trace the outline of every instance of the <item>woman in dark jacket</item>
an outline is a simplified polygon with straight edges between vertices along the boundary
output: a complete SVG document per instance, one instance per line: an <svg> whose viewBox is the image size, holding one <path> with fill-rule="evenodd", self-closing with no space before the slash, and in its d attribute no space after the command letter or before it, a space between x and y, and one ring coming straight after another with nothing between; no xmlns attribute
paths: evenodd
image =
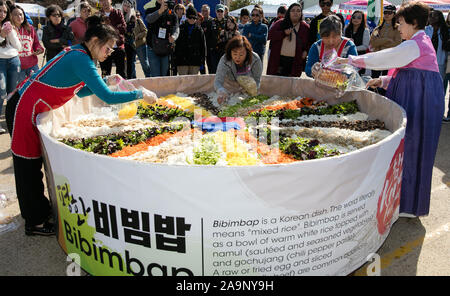
<svg viewBox="0 0 450 296"><path fill-rule="evenodd" d="M189 6L186 13L186 21L180 25L180 33L176 42L175 51L178 75L197 75L201 65L203 65L205 61L206 49L206 43L204 33L201 27L197 23L197 12L194 7Z"/></svg>
<svg viewBox="0 0 450 296"><path fill-rule="evenodd" d="M219 37L217 45L217 51L219 55L219 57L222 57L225 53L225 49L228 42L230 40L234 37L240 35L240 33L238 29L238 25L236 19L232 16L228 16L227 20L226 21L225 29L221 31Z"/></svg>
<svg viewBox="0 0 450 296"><path fill-rule="evenodd" d="M268 63L267 74L272 75L300 77L305 67L307 55L310 47L309 40L309 25L303 20L302 5L293 2L289 7L285 18L275 22L271 27L268 34L268 38L271 42L271 49Z"/></svg>
<svg viewBox="0 0 450 296"><path fill-rule="evenodd" d="M65 25L62 21L63 13L62 9L57 5L50 5L46 10L46 16L49 20L48 25L44 27L43 32L42 40L45 48L46 48L46 60L49 61L67 46L71 46L74 40L74 36L70 27Z"/></svg>
<svg viewBox="0 0 450 296"><path fill-rule="evenodd" d="M370 33L369 28L366 27L366 23L365 16L363 12L359 10L355 10L352 15L351 21L344 31L344 36L352 40L357 48L358 55L362 55L366 53L369 48L370 40ZM359 72L360 75L364 75L366 73L366 69L360 69Z"/></svg>

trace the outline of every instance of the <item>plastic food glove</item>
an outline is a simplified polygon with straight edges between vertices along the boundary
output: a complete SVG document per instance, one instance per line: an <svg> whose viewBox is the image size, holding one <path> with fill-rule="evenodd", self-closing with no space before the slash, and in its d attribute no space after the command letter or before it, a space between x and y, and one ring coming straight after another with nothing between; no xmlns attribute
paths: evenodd
<svg viewBox="0 0 450 296"><path fill-rule="evenodd" d="M347 58L337 58L336 63L337 64L347 64L349 63L349 59Z"/></svg>
<svg viewBox="0 0 450 296"><path fill-rule="evenodd" d="M314 78L315 78L317 74L321 68L321 66L320 62L316 62L313 66L311 70L311 73Z"/></svg>
<svg viewBox="0 0 450 296"><path fill-rule="evenodd" d="M155 103L156 102L158 98L156 94L153 92L141 86L141 87L138 88L141 89L143 93L143 99L145 103L150 104L150 105Z"/></svg>
<svg viewBox="0 0 450 296"><path fill-rule="evenodd" d="M108 86L114 86L118 84L125 79L120 76L121 75L115 74L114 75L106 76L106 79L105 79Z"/></svg>
<svg viewBox="0 0 450 296"><path fill-rule="evenodd" d="M366 88L375 88L382 87L382 82L381 78L377 78L369 80L367 84L366 83Z"/></svg>
<svg viewBox="0 0 450 296"><path fill-rule="evenodd" d="M218 93L218 95L217 102L221 105L227 101L228 99L228 93L223 89L219 89L217 93Z"/></svg>
<svg viewBox="0 0 450 296"><path fill-rule="evenodd" d="M248 76L238 76L237 79L237 81L242 88L251 96L256 96L257 94L257 86L256 82L252 77Z"/></svg>

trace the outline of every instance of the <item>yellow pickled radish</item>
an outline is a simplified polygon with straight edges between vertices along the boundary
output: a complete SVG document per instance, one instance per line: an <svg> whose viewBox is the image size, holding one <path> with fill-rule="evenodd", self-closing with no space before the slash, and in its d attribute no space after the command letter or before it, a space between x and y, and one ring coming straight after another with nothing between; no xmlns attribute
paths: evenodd
<svg viewBox="0 0 450 296"><path fill-rule="evenodd" d="M129 119L133 117L137 114L137 108L138 110L137 104L133 102L133 103L126 104L118 113L118 116L120 120L124 120Z"/></svg>

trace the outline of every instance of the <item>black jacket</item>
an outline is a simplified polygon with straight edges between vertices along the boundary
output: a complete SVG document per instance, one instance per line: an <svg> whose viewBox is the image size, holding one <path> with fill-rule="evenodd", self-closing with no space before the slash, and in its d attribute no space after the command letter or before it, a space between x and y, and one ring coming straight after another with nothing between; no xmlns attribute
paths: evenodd
<svg viewBox="0 0 450 296"><path fill-rule="evenodd" d="M321 22L326 16L321 13L318 16L314 17L310 24L309 39L309 44L314 44L317 40L318 42L318 37L319 27ZM340 13L331 13L337 15L341 21L342 25L342 31L344 32L345 25L345 21L343 15Z"/></svg>
<svg viewBox="0 0 450 296"><path fill-rule="evenodd" d="M58 54L63 48L63 47L72 45L75 39L72 31L70 27L63 24L61 25L62 33L61 37L57 38L57 28L49 22L48 25L43 28L43 32L42 41L46 50L46 60L48 61ZM52 43L49 41L53 39L58 39L61 41L58 43Z"/></svg>
<svg viewBox="0 0 450 296"><path fill-rule="evenodd" d="M215 18L209 17L209 19L203 21L201 25L205 35L206 43L208 49L212 49L216 47L217 42L217 38L215 30L215 24L214 19Z"/></svg>
<svg viewBox="0 0 450 296"><path fill-rule="evenodd" d="M175 51L176 60L177 66L198 66L203 65L205 61L206 49L205 35L204 34L202 28L195 24L190 35L189 34L189 25L186 21L184 24L180 25L180 33L178 38L176 42Z"/></svg>
<svg viewBox="0 0 450 296"><path fill-rule="evenodd" d="M178 19L176 15L173 11L166 10L162 15L158 16L154 15L155 19L150 16L160 8L160 4L156 2L156 7L149 9L145 11L147 23L148 23L148 31L146 40L149 47L152 48L152 35L158 35L160 28L166 29L166 34L165 39L168 39L169 35L174 35L174 38L177 39L176 33L178 28Z"/></svg>

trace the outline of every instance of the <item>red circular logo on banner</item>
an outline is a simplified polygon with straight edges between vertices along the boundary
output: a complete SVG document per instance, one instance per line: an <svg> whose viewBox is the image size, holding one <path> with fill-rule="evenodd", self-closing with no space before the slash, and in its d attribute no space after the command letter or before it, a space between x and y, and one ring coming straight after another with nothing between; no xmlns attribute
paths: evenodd
<svg viewBox="0 0 450 296"><path fill-rule="evenodd" d="M391 161L390 166L387 172L384 184L383 189L379 197L377 211L377 224L380 235L383 235L390 225L394 212L399 205L400 201L401 188L402 178L403 164L404 152L404 139L402 139Z"/></svg>

